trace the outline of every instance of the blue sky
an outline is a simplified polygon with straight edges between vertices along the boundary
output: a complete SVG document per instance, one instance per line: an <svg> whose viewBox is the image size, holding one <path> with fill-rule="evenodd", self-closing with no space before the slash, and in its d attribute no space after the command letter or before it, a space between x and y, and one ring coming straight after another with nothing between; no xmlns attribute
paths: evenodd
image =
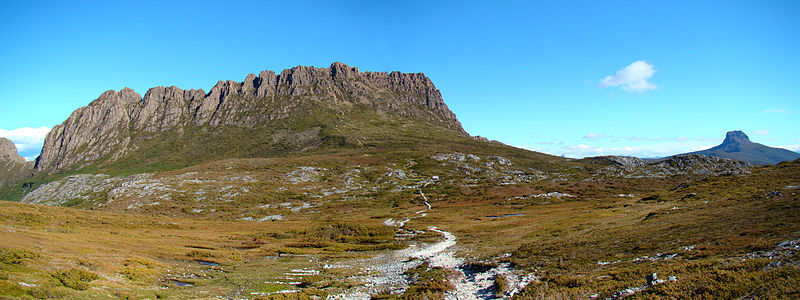
<svg viewBox="0 0 800 300"><path fill-rule="evenodd" d="M150 87L162 85L208 89L219 80L243 80L246 75L267 69L277 71L299 65L326 67L336 60L370 71L423 72L432 79L469 133L538 151L573 157L614 154L654 157L696 150L721 143L727 130L743 129L754 142L800 150L800 1L670 1L662 3L639 1L415 1L271 2L138 1L125 3L116 1L45 2L5 1L0 19L0 136L12 137L27 158L36 157L46 130L64 121L72 111L92 101L105 90L130 87L142 94Z"/></svg>

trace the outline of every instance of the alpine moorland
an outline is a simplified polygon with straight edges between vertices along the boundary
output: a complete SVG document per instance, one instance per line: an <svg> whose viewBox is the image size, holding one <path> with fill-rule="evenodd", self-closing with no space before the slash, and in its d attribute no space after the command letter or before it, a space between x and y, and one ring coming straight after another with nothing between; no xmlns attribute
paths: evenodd
<svg viewBox="0 0 800 300"><path fill-rule="evenodd" d="M142 95L130 89L106 92L69 115L47 135L41 154L33 163L20 158L12 144L1 140L0 184L4 201L0 203L0 298L138 299L167 298L294 299L439 299L798 298L800 289L800 161L737 160L701 152L651 161L627 156L603 156L572 159L530 151L467 134L430 79L421 73L367 72L338 62L326 68L300 66L277 73L270 71L247 75L243 81L220 81L209 90L154 87ZM733 131L726 138L745 146L746 134Z"/></svg>

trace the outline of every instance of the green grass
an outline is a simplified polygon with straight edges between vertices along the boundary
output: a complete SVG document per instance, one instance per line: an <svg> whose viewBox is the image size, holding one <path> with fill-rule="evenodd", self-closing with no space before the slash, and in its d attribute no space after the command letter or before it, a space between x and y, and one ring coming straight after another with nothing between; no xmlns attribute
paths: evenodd
<svg viewBox="0 0 800 300"><path fill-rule="evenodd" d="M97 274L80 269L73 268L68 270L53 273L52 276L60 281L62 285L77 290L85 290L89 288L91 282L100 278Z"/></svg>
<svg viewBox="0 0 800 300"><path fill-rule="evenodd" d="M23 265L26 261L33 260L39 258L39 254L31 251L22 249L4 248L0 248L0 263L8 265Z"/></svg>
<svg viewBox="0 0 800 300"><path fill-rule="evenodd" d="M602 297L608 297L616 291L643 284L645 275L654 272L659 273L659 277L676 276L679 281L664 284L648 290L637 297L648 298L684 298L791 297L799 292L793 279L798 277L797 256L781 261L784 267L768 270L764 268L770 260L756 259L742 261L739 257L752 252L773 249L776 242L800 237L800 198L784 187L800 180L800 163L795 162L754 170L752 175L707 178L688 182L684 188L659 192L659 201L637 200L612 208L629 217L611 223L607 221L582 229L575 229L549 236L539 235L537 241L521 245L510 258L519 267L537 269L542 278L540 282L529 286L521 296L533 298L585 297L597 293ZM679 253L675 259L654 261L644 260L633 262L638 257L654 255L658 253ZM776 190L783 191L782 196L764 196ZM600 261L612 262L620 260L617 264L599 265ZM691 246L695 248L687 252L682 248Z"/></svg>

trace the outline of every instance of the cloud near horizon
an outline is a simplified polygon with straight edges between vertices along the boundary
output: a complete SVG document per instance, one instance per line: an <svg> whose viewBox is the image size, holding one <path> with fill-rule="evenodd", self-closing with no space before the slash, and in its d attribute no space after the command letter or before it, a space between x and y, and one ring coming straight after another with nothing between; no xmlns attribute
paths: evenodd
<svg viewBox="0 0 800 300"><path fill-rule="evenodd" d="M35 159L41 151L45 137L50 132L51 128L44 126L37 128L24 127L11 130L0 129L0 137L4 137L14 142L15 145L19 154L29 160Z"/></svg>
<svg viewBox="0 0 800 300"><path fill-rule="evenodd" d="M572 143L545 143L535 142L531 145L519 146L529 150L573 158L581 158L593 156L613 155L632 156L643 158L649 158L664 157L711 148L721 142L722 138L688 137L653 137L619 136L610 135L600 132L589 132L580 138L584 141Z"/></svg>
<svg viewBox="0 0 800 300"><path fill-rule="evenodd" d="M789 150L800 153L800 145L782 145L780 146L775 146L778 148L788 149Z"/></svg>
<svg viewBox="0 0 800 300"><path fill-rule="evenodd" d="M597 133L591 132L582 137L584 139L595 139L602 138L606 137L606 135L602 133Z"/></svg>
<svg viewBox="0 0 800 300"><path fill-rule="evenodd" d="M654 138L636 137L620 137L610 136L600 133L592 133L582 137L588 141L568 144L562 143L557 145L534 143L534 145L522 145L517 147L553 155L574 158L581 158L595 156L613 155L632 156L643 158L653 158L664 157L707 149L719 144L721 139L704 138L700 137L691 138L681 137ZM609 145L599 145L594 143L603 144L605 139L612 140L625 140L633 144L624 145L620 143ZM770 146L800 152L800 145L782 145ZM768 134L767 130L758 132ZM646 144L636 144L643 142Z"/></svg>
<svg viewBox="0 0 800 300"><path fill-rule="evenodd" d="M765 130L767 129L763 130L759 130L753 131L753 134L756 135L763 135L761 136L769 135L769 130Z"/></svg>
<svg viewBox="0 0 800 300"><path fill-rule="evenodd" d="M643 60L637 60L624 68L617 71L615 75L610 75L601 80L600 87L619 87L624 90L630 92L643 92L649 90L653 90L659 88L653 82L648 81L654 74L656 72L654 66Z"/></svg>
<svg viewBox="0 0 800 300"><path fill-rule="evenodd" d="M690 141L705 142L709 142L720 141L723 139L717 138L709 138L697 137L691 138L682 136L678 137L647 137L625 136L612 136L602 133L590 132L583 136L582 139L593 140L605 139L618 140L622 140L634 142L685 142ZM764 133L764 131L759 131L755 134ZM769 134L767 130L765 134Z"/></svg>
<svg viewBox="0 0 800 300"><path fill-rule="evenodd" d="M581 158L593 156L613 155L632 156L643 158L648 158L663 157L706 149L713 147L714 145L697 142L698 143L689 144L682 142L668 142L664 143L630 146L608 147L604 147L586 144L573 144L547 148L534 146L522 147L530 150L573 158Z"/></svg>

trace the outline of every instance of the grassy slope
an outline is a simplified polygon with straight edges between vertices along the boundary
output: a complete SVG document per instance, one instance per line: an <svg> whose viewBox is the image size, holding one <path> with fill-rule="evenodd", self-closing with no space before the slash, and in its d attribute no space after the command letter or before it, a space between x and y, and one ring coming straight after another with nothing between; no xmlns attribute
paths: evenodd
<svg viewBox="0 0 800 300"><path fill-rule="evenodd" d="M22 186L22 182L31 177L32 161L24 164L13 162L0 162L0 199L20 199L28 190L28 188Z"/></svg>
<svg viewBox="0 0 800 300"><path fill-rule="evenodd" d="M566 229L550 236L538 234L535 240L521 246L514 253L511 260L520 266L537 269L543 277L541 283L530 285L522 296L534 298L587 297L596 293L603 298L625 288L642 285L646 274L657 272L661 278L676 275L678 282L660 285L641 293L637 297L691 298L784 297L797 297L800 292L798 254L783 260L784 267L768 270L764 267L773 260L765 259L740 260L744 255L751 252L774 249L776 242L800 238L800 200L795 189L786 188L800 182L800 161L755 170L753 175L709 178L691 182L685 187L656 192L657 199L651 200L634 199L622 200L599 199L593 206L576 204L585 216L581 218L567 218L554 221L556 225L545 226L552 230L558 227ZM658 253L679 254L676 259L653 261L647 260L632 262L635 258L654 255ZM621 263L599 265L600 261ZM695 247L686 252L683 247Z"/></svg>
<svg viewBox="0 0 800 300"><path fill-rule="evenodd" d="M273 181L281 178L274 172L292 170L298 166L314 166L341 173L353 166L363 166L363 178L374 180L386 171L388 166L418 161L410 170L425 178L440 173L440 166L429 157L441 151L460 151L485 155L504 155L528 166L557 171L563 159L496 144L486 144L442 130L432 130L428 124L411 121L400 123L373 118L351 133L361 145L312 149L295 155L271 158L234 159L211 162L177 170L160 172L155 177L166 177L197 172L214 179L250 174L259 181L247 185L253 191L234 202L221 202L215 213L191 214L192 198L173 197L173 202L161 200L162 206L146 206L135 214L126 209L127 203L117 200L102 209L127 213L121 214L23 204L5 203L0 218L9 230L0 233L4 250L35 253L36 258L23 260L21 264L2 265L5 275L0 294L19 296L111 297L196 296L206 292L215 295L232 295L244 292L260 292L292 288L285 285L265 286L257 282L267 279L279 280L289 269L301 267L321 267L304 259L282 258L276 269L273 261L256 258L283 253L305 255L312 254L327 261L357 257L364 251L399 248L404 246L386 237L371 238L319 240L313 230L342 220L342 211L355 224L378 224L387 218L410 215L421 207L413 192L379 192L314 208L321 213L308 215L281 210L294 221L266 222L261 223L233 221L263 202L276 204L287 201L313 201L301 193L306 185L298 185L283 193L275 192L282 184ZM224 276L212 275L208 278L178 279L196 284L195 288L177 287L171 282L176 270L207 274L210 270L193 262L199 259L220 262L229 273ZM56 279L56 273L74 268L99 274L101 279L89 282L90 289L79 291L65 286ZM330 270L322 275L339 279L353 270ZM76 208L89 208L91 203L70 202ZM331 178L333 187L342 179ZM168 290L159 290L159 286L168 286ZM208 183L197 187L209 189ZM355 284L340 280L340 284ZM428 138L419 138L423 132Z"/></svg>
<svg viewBox="0 0 800 300"><path fill-rule="evenodd" d="M215 178L246 174L260 181L248 185L264 198L242 198L219 207L219 213L230 210L229 214L187 214L180 201L160 209L124 214L10 203L2 204L0 219L7 230L0 233L4 249L34 252L39 258L24 258L22 264L1 264L2 295L49 295L84 297L199 297L203 295L239 295L293 288L287 285L263 283L284 277L288 270L301 267L320 268L320 264L374 253L363 250L396 249L389 230L379 225L382 220L409 215L421 208L421 197L413 191L389 192L390 185L354 199L334 199L326 204L300 195L311 183L286 186L293 195L287 201L310 201L319 207L291 215L288 221L268 222L229 221L263 201L281 202L274 188L286 185L271 181L274 172L299 166L316 166L343 173L350 166L361 165L363 179L375 178L385 170L382 166L400 165L409 160L417 162L408 168L423 178L434 175L443 177L440 182L423 188L434 208L427 217L409 222L410 229L438 226L457 235L459 255L476 259L507 260L540 276L542 280L527 287L522 297L587 297L594 294L606 297L623 288L642 285L645 273L657 272L661 278L676 276L679 281L643 291L641 297L736 297L745 295L778 296L796 295L797 257L785 259L785 267L763 271L770 259L740 261L735 258L754 251L770 249L777 241L800 238L799 201L795 190L785 188L800 183L800 161L758 169L749 175L693 179L689 177L585 180L589 175L570 162L548 163L511 148L480 143L462 142L448 146L446 142L411 150L375 147L365 153L355 149L342 149L338 152L269 159L238 159L215 162L158 174L164 177L196 172ZM428 156L455 145L465 152L517 156L521 164L551 166L550 173L561 172L556 178L505 186L489 179L464 186L459 180L475 177L432 161ZM311 279L304 293L320 295L355 283L340 280L353 270L331 270ZM82 291L66 287L53 274L74 268L100 274L100 279L89 282L90 288ZM344 217L347 224L367 224L364 238L343 238L329 232L360 232L334 225ZM572 194L577 197L511 199L515 197L554 191ZM632 262L637 257L680 253L675 259ZM295 256L267 259L262 257L279 254L311 255L312 260ZM334 186L342 184L336 174L322 180ZM198 265L197 260L217 261L222 267ZM124 203L103 208L120 212L127 211ZM171 279L193 283L194 287L177 287ZM201 277L175 277L176 272L197 274ZM600 265L596 262L620 260L617 264ZM39 285L27 288L18 282ZM513 254L508 258L498 258L506 252ZM764 196L778 190L781 195ZM618 197L630 193L636 197Z"/></svg>
<svg viewBox="0 0 800 300"><path fill-rule="evenodd" d="M156 217L81 210L0 201L0 217L4 226L0 238L3 242L0 258L0 295L25 298L63 297L68 298L151 298L155 297L200 298L215 295L230 296L292 288L288 285L263 283L281 279L292 269L320 266L310 262L307 257L278 254L295 252L323 256L330 260L357 257L370 246L392 241L393 230L379 224L380 220L354 219L347 223L304 220L277 222L222 222L170 217ZM83 290L70 287L58 280L58 272L75 269L99 275L98 279L85 282L89 287ZM332 269L319 276L322 280L329 273L346 274L347 270ZM195 285L191 287L179 287L173 280ZM325 244L325 248L308 247L308 244L318 245ZM203 265L199 261L211 262L219 265Z"/></svg>

